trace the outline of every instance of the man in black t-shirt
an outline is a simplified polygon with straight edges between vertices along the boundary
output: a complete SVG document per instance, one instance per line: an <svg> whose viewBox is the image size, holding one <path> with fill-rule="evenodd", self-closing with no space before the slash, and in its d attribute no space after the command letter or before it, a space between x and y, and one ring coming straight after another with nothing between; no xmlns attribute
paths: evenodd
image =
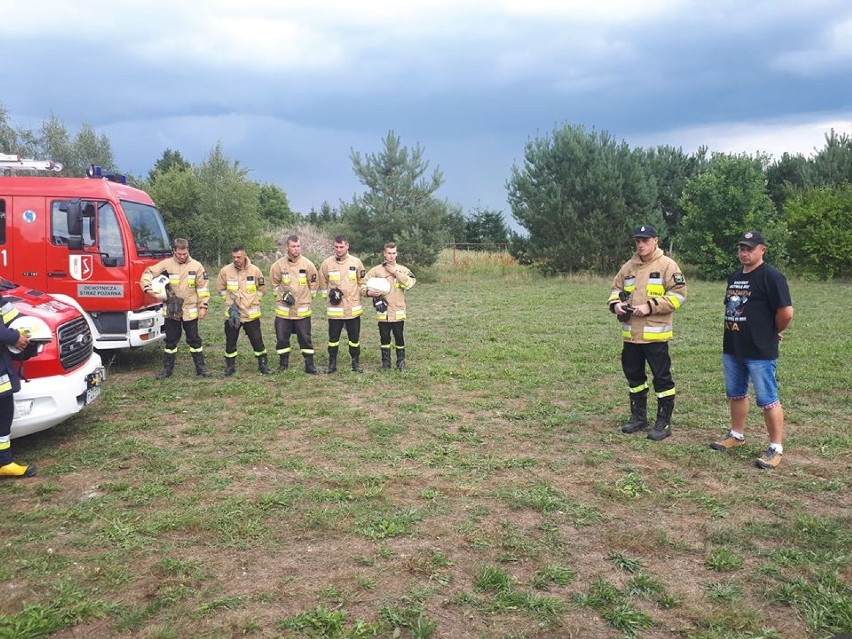
<svg viewBox="0 0 852 639"><path fill-rule="evenodd" d="M730 407L731 425L726 438L711 444L711 448L725 451L744 444L744 430L748 413L748 385L750 379L754 388L757 404L763 411L764 420L770 439L769 449L754 462L759 468L770 469L779 466L783 453L784 417L779 397L775 373L780 341L793 316L792 302L786 278L778 271L764 262L766 246L763 236L758 231L748 231L737 241L738 255L742 267L728 278L725 300L725 318L723 344L723 358L726 392Z"/></svg>

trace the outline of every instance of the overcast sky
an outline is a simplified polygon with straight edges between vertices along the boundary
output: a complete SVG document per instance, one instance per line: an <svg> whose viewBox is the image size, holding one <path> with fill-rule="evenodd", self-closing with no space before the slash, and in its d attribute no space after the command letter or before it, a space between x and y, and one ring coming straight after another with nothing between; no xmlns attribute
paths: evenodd
<svg viewBox="0 0 852 639"><path fill-rule="evenodd" d="M349 151L376 152L391 128L407 146L421 145L432 168L440 167L446 180L438 195L469 210L478 206L508 212L505 184L513 164L521 162L525 143L567 123L606 131L633 146L673 145L690 153L703 144L715 151L811 154L831 128L852 134L852 3L847 0L714 0L705 2L670 0L410 0L383 1L191 0L42 0L36 3L0 0L0 98L13 125L35 127L54 112L73 132L84 121L109 136L120 170L145 175L166 148L179 150L189 162L201 162L219 140L226 154L251 170L251 178L277 184L287 192L292 208L303 213L327 200L334 205L363 190L352 171Z"/></svg>

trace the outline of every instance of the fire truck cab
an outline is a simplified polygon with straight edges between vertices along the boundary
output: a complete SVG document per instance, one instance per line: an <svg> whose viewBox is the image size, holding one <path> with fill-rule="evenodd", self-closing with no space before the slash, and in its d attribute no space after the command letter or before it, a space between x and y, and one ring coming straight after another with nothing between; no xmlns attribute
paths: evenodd
<svg viewBox="0 0 852 639"><path fill-rule="evenodd" d="M170 242L161 215L147 193L127 185L124 176L104 172L93 166L87 178L49 177L16 173L61 170L61 165L50 161L25 160L18 157L0 154L0 275L25 287L42 291L77 307L86 319L93 336L94 347L100 351L144 346L164 338L160 301L144 293L138 283L146 268L171 254Z"/></svg>
<svg viewBox="0 0 852 639"><path fill-rule="evenodd" d="M20 363L21 390L14 394L14 416L10 435L15 438L50 428L76 414L99 397L105 376L105 372L100 356L93 351L93 339L88 323L77 308L42 292L25 287L0 277L0 292L3 302L2 309L4 324L8 318L14 318L11 327L16 328L14 321L23 319L31 326L37 325L42 329L38 334L44 341L38 344L36 353L29 359Z"/></svg>

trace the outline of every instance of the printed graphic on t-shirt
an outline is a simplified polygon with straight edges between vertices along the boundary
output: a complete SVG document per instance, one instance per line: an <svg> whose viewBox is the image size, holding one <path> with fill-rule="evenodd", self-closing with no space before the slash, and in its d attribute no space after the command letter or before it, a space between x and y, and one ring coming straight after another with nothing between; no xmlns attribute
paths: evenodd
<svg viewBox="0 0 852 639"><path fill-rule="evenodd" d="M726 295L726 303L725 326L726 330L736 331L740 330L741 324L747 321L746 310L746 305L751 294L750 285L749 280L736 280L729 285Z"/></svg>

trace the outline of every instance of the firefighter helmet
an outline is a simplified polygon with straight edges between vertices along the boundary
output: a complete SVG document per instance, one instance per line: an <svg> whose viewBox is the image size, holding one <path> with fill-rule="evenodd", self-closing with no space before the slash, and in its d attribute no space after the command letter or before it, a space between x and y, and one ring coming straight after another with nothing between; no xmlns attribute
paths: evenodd
<svg viewBox="0 0 852 639"><path fill-rule="evenodd" d="M167 274L162 274L152 279L151 284L151 292L153 296L162 301L167 300L167 292L170 286L170 280Z"/></svg>
<svg viewBox="0 0 852 639"><path fill-rule="evenodd" d="M332 305L339 305L343 300L343 293L340 289L335 287L330 290L328 296L329 300Z"/></svg>
<svg viewBox="0 0 852 639"><path fill-rule="evenodd" d="M366 285L367 289L378 292L383 295L389 294L391 291L391 284L386 278L380 277L372 277L367 280Z"/></svg>
<svg viewBox="0 0 852 639"><path fill-rule="evenodd" d="M7 327L13 330L16 330L27 335L30 340L29 344L24 350L19 349L13 344L6 345L8 349L12 354L15 359L28 359L38 353L41 349L41 345L53 340L53 335L49 326L41 319L33 316L19 315Z"/></svg>

